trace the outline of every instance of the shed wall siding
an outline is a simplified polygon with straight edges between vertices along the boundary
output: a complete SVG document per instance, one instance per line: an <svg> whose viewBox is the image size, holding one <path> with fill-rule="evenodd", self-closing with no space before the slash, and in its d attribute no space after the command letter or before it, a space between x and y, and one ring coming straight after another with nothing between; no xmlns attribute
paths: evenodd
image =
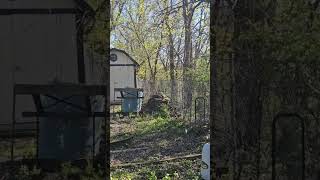
<svg viewBox="0 0 320 180"><path fill-rule="evenodd" d="M10 26L10 17L8 16L0 16L0 59L1 63L0 70L0 79L1 83L0 98L1 99L0 104L0 124L5 123L7 123L11 116L11 114L7 111L10 110L12 106L12 101L13 83L12 79L13 75L12 69L13 71L13 64L11 60L10 62L10 54L12 53L12 49L13 43L8 37L12 34ZM0 128L9 128L4 126L0 126Z"/></svg>
<svg viewBox="0 0 320 180"><path fill-rule="evenodd" d="M134 87L134 68L131 66L123 66L119 67L115 66L111 66L113 67L110 67L110 101L113 102L120 99L118 99L116 98L121 96L119 95L121 94L117 93L114 95L114 88L117 88Z"/></svg>
<svg viewBox="0 0 320 180"><path fill-rule="evenodd" d="M8 8L15 9L13 8L20 9L24 9L47 8L74 8L75 6L75 4L73 0L1 0L0 3L0 5L1 9Z"/></svg>
<svg viewBox="0 0 320 180"><path fill-rule="evenodd" d="M47 84L56 79L62 82L77 83L78 79L76 39L75 19L74 15L66 14L58 14L54 15L20 15L0 16L1 27L7 27L0 30L1 38L0 44L1 50L0 57L3 65L1 65L1 82L3 85L0 104L1 108L0 113L0 123L11 123L12 119L11 113L12 111L12 92L14 83L37 84ZM25 121L29 119L22 118L21 112L25 111L35 111L33 100L31 96L17 96L16 105L16 121ZM36 120L31 118L30 120Z"/></svg>
<svg viewBox="0 0 320 180"><path fill-rule="evenodd" d="M65 82L77 82L77 54L75 46L76 42L76 37L74 19L71 15L27 15L29 16L21 15L14 15L13 24L13 28L14 36L8 38L13 38L15 52L13 53L11 58L15 61L15 65L19 70L15 71L15 83L29 83L46 84L55 79Z"/></svg>
<svg viewBox="0 0 320 180"><path fill-rule="evenodd" d="M111 103L121 100L116 97L120 97L120 93L118 92L114 93L114 88L117 88L134 87L134 66L110 66L110 99ZM119 64L133 64L133 63L127 55L121 52L115 50L111 50L110 54L116 54L117 56L117 61L113 62L111 60L110 64L114 65Z"/></svg>

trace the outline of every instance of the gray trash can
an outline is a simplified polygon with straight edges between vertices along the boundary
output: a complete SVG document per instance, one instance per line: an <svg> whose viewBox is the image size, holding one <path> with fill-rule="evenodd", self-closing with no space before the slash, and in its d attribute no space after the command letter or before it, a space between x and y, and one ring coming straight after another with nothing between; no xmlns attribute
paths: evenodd
<svg viewBox="0 0 320 180"><path fill-rule="evenodd" d="M57 100L45 96L41 96L41 101L44 107L47 107L44 112L52 112L61 114L66 113L74 113L79 114L79 117L63 117L59 118L55 117L41 117L39 127L39 159L69 160L76 160L86 158L92 156L93 130L93 121L91 117L86 117L86 113L85 111L74 107L63 102L57 103ZM95 117L95 156L98 152L102 133L101 126L103 119L102 117ZM82 107L86 107L86 101L84 97L74 96L70 98L59 96L54 96L60 99L64 99L70 103ZM104 98L96 96L94 105L93 102L90 108L91 108L93 112L104 112ZM81 115L85 115L82 118ZM92 102L94 101L91 97Z"/></svg>

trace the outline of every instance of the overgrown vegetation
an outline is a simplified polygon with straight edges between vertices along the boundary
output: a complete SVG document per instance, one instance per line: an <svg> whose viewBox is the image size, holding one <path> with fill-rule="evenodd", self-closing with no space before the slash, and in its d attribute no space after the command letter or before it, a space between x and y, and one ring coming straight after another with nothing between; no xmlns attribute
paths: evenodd
<svg viewBox="0 0 320 180"><path fill-rule="evenodd" d="M66 163L62 164L61 170L60 173L57 174L57 178L60 180L67 180L71 179L78 180L88 180L92 179L97 180L102 180L104 179L103 176L102 168L94 168L90 162L91 161L87 160L87 167L86 165L84 169L75 166L70 163Z"/></svg>
<svg viewBox="0 0 320 180"><path fill-rule="evenodd" d="M41 170L39 169L35 166L32 168L27 167L26 165L22 165L19 169L17 173L14 173L14 175L13 179L16 180L30 180L39 179L41 176Z"/></svg>
<svg viewBox="0 0 320 180"><path fill-rule="evenodd" d="M157 117L153 118L147 117L145 117L138 120L137 121L137 129L136 133L140 135L151 133L161 132L166 131L179 131L184 130L184 122L180 120L173 120L169 118Z"/></svg>
<svg viewBox="0 0 320 180"><path fill-rule="evenodd" d="M123 180L121 179L134 180L144 179L149 180L183 180L185 179L196 180L200 179L199 169L200 167L200 163L196 161L187 160L183 160L178 162L172 163L168 163L157 165L153 165L138 167L140 166L127 170L129 169L116 169L118 170L112 172L111 176L113 180Z"/></svg>
<svg viewBox="0 0 320 180"><path fill-rule="evenodd" d="M146 152L145 153L139 152L132 154L128 153L119 154L114 157L113 163L118 164L118 160L123 163L138 162L142 163L139 165L134 165L127 167L113 169L111 173L112 179L139 179L162 180L195 179L200 179L200 159L192 160L185 159L165 162L161 162L158 160L166 159L166 157L173 157L197 153L201 152L201 148L206 139L205 137L208 135L208 130L201 130L192 126L182 119L170 117L170 113L167 106L163 105L157 112L152 115L141 116L135 119L131 119L128 129L129 133L125 137L132 137L132 139L116 146L115 149L130 149L147 147ZM118 133L122 134L126 132L126 129L122 129ZM116 135L111 138L120 138ZM144 166L144 162L151 162L146 164ZM130 129L134 126L134 130Z"/></svg>
<svg viewBox="0 0 320 180"><path fill-rule="evenodd" d="M176 119L172 117L170 117L170 113L167 106L163 105L153 116L149 116L149 115L137 118L135 121L136 121L136 134L142 135L144 134L160 132L165 131L175 131L179 132L183 131L186 126L185 127L185 122L180 119Z"/></svg>
<svg viewBox="0 0 320 180"><path fill-rule="evenodd" d="M34 157L36 150L35 139L33 138L24 138L16 140L15 149L14 153L16 157L20 157L25 158L25 159ZM0 148L0 157L5 159L9 159L10 155L10 147L11 149L10 143L10 139L1 139Z"/></svg>
<svg viewBox="0 0 320 180"><path fill-rule="evenodd" d="M184 132L187 127L187 126L186 122L181 119L177 119L173 117L170 116L170 113L168 109L168 106L164 105L162 105L160 109L155 113L152 115L148 115L138 116L138 117L131 120L130 125L128 128L133 128L126 133L122 132L120 136L123 138L133 136L141 136L146 135L151 133L155 133L168 132L175 131L175 133L180 133Z"/></svg>

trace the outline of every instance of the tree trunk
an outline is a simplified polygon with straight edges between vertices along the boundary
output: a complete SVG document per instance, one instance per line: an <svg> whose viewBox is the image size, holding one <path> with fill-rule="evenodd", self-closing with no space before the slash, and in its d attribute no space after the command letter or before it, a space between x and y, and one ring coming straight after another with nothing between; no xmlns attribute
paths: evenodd
<svg viewBox="0 0 320 180"><path fill-rule="evenodd" d="M174 54L174 48L173 37L170 31L169 36L169 64L170 62L169 69L170 73L171 91L171 104L174 108L177 104L176 105L177 98L176 100L177 94L177 89L175 73L175 69Z"/></svg>
<svg viewBox="0 0 320 180"><path fill-rule="evenodd" d="M261 97L260 86L261 86L259 74L259 68L258 64L259 58L257 51L260 42L256 42L251 40L238 39L240 34L249 35L251 27L247 23L249 18L253 23L258 22L259 18L254 3L255 0L245 0L243 1L238 1L235 11L234 9L235 14L234 51L235 55L234 60L234 72L235 82L234 86L235 116L235 120L238 127L235 127L239 133L237 135L237 142L236 147L244 147L246 158L238 162L238 171L242 166L246 167L242 161L245 160L253 167L257 166L259 155L256 153L259 148L259 130L260 122L262 117L261 113L262 103L260 99ZM252 160L256 158L256 162ZM250 173L250 177L254 176ZM257 179L260 177L255 177L253 178ZM240 171L238 174L242 174ZM243 178L239 177L237 178L241 179ZM257 174L259 175L259 170Z"/></svg>
<svg viewBox="0 0 320 180"><path fill-rule="evenodd" d="M184 52L183 73L183 100L184 114L190 110L192 105L192 77L190 71L192 69L192 65L191 54L192 54L191 49L191 44L192 30L191 26L192 18L192 13L191 13L189 8L188 7L189 1L187 0L183 0L183 8L184 28L185 28L184 35L185 33L184 42Z"/></svg>

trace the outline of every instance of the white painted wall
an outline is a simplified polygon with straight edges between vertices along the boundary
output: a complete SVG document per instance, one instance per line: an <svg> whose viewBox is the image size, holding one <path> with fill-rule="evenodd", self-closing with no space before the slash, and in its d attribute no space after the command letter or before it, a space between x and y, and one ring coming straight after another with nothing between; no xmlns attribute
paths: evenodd
<svg viewBox="0 0 320 180"><path fill-rule="evenodd" d="M12 123L12 95L14 83L46 84L51 82L55 79L65 82L75 83L78 82L77 62L76 39L75 19L74 15L70 14L42 15L7 15L9 16L0 15L0 62L1 60L0 73L1 88L0 97L0 124ZM32 0L32 2L23 0L9 1L5 0L0 2L0 7L5 9L6 5L10 8L66 8L75 6L73 1L59 0L51 0L47 1L41 0ZM33 100L30 96L18 96L16 102L16 121L27 121L28 119L22 117L21 113L24 111L35 111ZM0 128L9 128L1 126ZM32 118L28 120L36 120Z"/></svg>
<svg viewBox="0 0 320 180"><path fill-rule="evenodd" d="M0 69L0 80L1 84L0 93L0 124L5 123L7 123L9 118L11 117L10 113L8 112L11 108L12 106L12 102L13 82L12 77L13 79L13 75L12 71L14 66L13 67L13 63L10 58L10 57L12 53L11 48L13 46L13 42L7 37L12 35L10 25L10 21L11 19L7 16L0 16L0 29L0 60L1 64ZM5 128L7 127L1 126L0 127Z"/></svg>
<svg viewBox="0 0 320 180"><path fill-rule="evenodd" d="M77 82L77 61L76 40L75 17L72 15L13 15L12 20L13 25L12 29L13 35L9 38L13 39L15 52L11 53L11 58L14 62L15 66L20 70L15 71L15 83L32 83L45 84L56 78L64 82Z"/></svg>
<svg viewBox="0 0 320 180"><path fill-rule="evenodd" d="M134 88L134 66L110 66L110 99L111 103L121 100L116 97L120 97L120 93L118 92L114 92L114 88L122 88L129 87ZM130 58L127 55L120 51L115 50L111 50L109 54L116 54L118 60L115 62L110 61L110 64L116 65L117 64L134 64Z"/></svg>

